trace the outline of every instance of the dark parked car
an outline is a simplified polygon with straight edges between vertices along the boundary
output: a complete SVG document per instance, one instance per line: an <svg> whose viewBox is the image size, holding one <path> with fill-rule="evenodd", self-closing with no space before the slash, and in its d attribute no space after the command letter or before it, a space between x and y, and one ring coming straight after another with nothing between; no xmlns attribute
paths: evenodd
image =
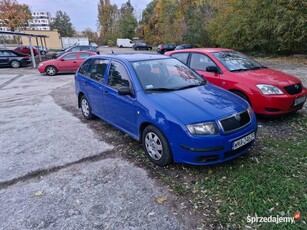
<svg viewBox="0 0 307 230"><path fill-rule="evenodd" d="M14 68L18 68L22 66L26 66L31 63L31 59L30 59L29 55L20 53L13 50L0 50L0 66L9 66Z"/></svg>
<svg viewBox="0 0 307 230"><path fill-rule="evenodd" d="M251 147L256 137L257 128L256 117L252 109L246 101L234 94L207 82L203 77L176 59L163 55L143 54L94 55L85 60L75 75L75 91L77 95L78 105L85 119L91 119L94 115L109 123L142 143L146 154L153 163L160 166L164 166L173 162L179 162L188 164L203 165L218 163L233 159L247 152Z"/></svg>
<svg viewBox="0 0 307 230"><path fill-rule="evenodd" d="M164 54L165 52L174 50L176 47L176 45L174 44L160 44L157 48L157 53L159 53Z"/></svg>
<svg viewBox="0 0 307 230"><path fill-rule="evenodd" d="M39 46L35 46L35 48L39 50L40 54L45 55L47 54L49 50L45 47Z"/></svg>
<svg viewBox="0 0 307 230"><path fill-rule="evenodd" d="M132 47L133 49L138 50L152 50L152 46L148 45L145 43L135 43Z"/></svg>
<svg viewBox="0 0 307 230"><path fill-rule="evenodd" d="M70 47L62 51L54 53L52 56L52 60L53 59L57 58L65 53L69 52L80 51L94 52L98 54L100 54L100 53L97 48L98 47L96 47L89 45L78 45L76 46Z"/></svg>
<svg viewBox="0 0 307 230"><path fill-rule="evenodd" d="M191 44L184 44L176 46L175 50L187 49L192 48L199 48L195 45Z"/></svg>
<svg viewBox="0 0 307 230"><path fill-rule="evenodd" d="M31 53L30 46L19 46L14 50L20 53L27 54L27 55L31 55ZM38 54L38 50L37 48L33 46L33 48L32 48L34 56L36 56Z"/></svg>

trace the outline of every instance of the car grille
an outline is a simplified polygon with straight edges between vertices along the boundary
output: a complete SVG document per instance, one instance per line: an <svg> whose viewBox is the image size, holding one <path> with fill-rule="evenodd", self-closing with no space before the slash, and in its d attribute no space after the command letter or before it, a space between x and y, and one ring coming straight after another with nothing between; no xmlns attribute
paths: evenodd
<svg viewBox="0 0 307 230"><path fill-rule="evenodd" d="M298 94L302 92L302 84L300 83L297 84L288 86L284 87L284 88L287 92L288 93L291 95L293 95Z"/></svg>
<svg viewBox="0 0 307 230"><path fill-rule="evenodd" d="M223 130L225 133L233 131L243 127L250 123L251 119L249 114L248 111L244 111L244 112L236 114L226 118L219 120L220 125L221 125Z"/></svg>

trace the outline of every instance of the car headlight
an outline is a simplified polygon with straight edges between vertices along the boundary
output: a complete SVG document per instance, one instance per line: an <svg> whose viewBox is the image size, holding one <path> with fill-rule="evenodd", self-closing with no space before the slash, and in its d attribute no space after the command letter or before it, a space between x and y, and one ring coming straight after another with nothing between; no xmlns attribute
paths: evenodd
<svg viewBox="0 0 307 230"><path fill-rule="evenodd" d="M43 63L39 63L38 67L40 67L44 65Z"/></svg>
<svg viewBox="0 0 307 230"><path fill-rule="evenodd" d="M207 123L202 123L187 125L187 128L191 134L196 135L214 135L218 133L218 129L216 123L214 122L205 122Z"/></svg>
<svg viewBox="0 0 307 230"><path fill-rule="evenodd" d="M257 84L256 86L259 88L262 93L266 95L273 94L283 94L283 92L277 87L272 85L262 84Z"/></svg>

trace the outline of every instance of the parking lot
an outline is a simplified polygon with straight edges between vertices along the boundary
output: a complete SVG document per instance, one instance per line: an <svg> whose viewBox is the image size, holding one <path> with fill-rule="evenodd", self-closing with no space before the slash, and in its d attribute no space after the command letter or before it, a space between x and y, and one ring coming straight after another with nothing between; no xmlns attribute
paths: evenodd
<svg viewBox="0 0 307 230"><path fill-rule="evenodd" d="M2 68L0 72L0 117L1 129L0 138L1 142L0 169L0 229L132 229L186 229L190 224L178 205L172 201L172 195L168 193L168 189L157 185L155 181L148 176L145 170L135 166L124 159L116 158L116 146L112 142L112 137L106 138L97 135L79 115L74 93L73 74L48 77L31 68L22 68L18 69ZM156 202L163 198L166 202Z"/></svg>
<svg viewBox="0 0 307 230"><path fill-rule="evenodd" d="M194 220L182 199L170 192L168 186L161 184L143 168L122 156L124 151L133 151L140 148L139 144L127 136L98 120L90 121L85 121L77 107L77 99L74 93L74 74L63 74L52 77L42 75L35 69L30 67L16 69L0 68L0 167L0 229L157 229L196 229L198 225ZM290 64L284 66L284 70L301 78L306 87L307 65L296 68ZM135 52L131 49L103 48L101 53L122 52ZM273 68L278 66L266 60ZM307 113L305 104L302 113Z"/></svg>

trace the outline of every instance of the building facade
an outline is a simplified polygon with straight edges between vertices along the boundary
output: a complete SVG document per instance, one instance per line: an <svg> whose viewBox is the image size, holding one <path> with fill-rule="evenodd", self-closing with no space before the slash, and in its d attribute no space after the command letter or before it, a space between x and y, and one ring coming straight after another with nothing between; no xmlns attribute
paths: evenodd
<svg viewBox="0 0 307 230"><path fill-rule="evenodd" d="M29 25L28 29L31 30L51 30L51 24L52 20L50 12L44 11L32 11L32 20L29 21Z"/></svg>

